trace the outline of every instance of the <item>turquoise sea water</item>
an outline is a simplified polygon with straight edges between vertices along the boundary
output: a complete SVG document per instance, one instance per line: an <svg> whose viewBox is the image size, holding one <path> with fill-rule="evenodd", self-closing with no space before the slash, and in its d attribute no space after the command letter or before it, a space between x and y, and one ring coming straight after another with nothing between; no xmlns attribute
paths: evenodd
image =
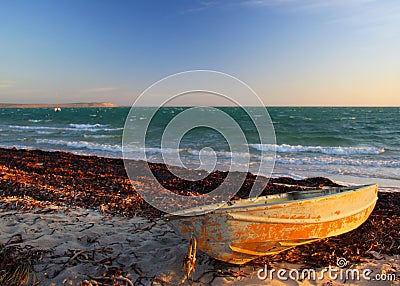
<svg viewBox="0 0 400 286"><path fill-rule="evenodd" d="M276 134L276 146L264 145L259 144L256 131L246 115L239 108L222 108L222 110L232 116L243 129L247 139L251 155L255 161L261 150L271 151L276 148L276 157L274 175L290 175L294 177L325 176L338 180L359 183L377 182L387 186L400 186L400 108L350 108L282 107L267 108L273 122ZM116 108L66 108L56 114L52 109L41 108L33 109L0 109L0 147L11 147L35 149L69 151L80 154L92 154L110 157L121 157L121 142L125 119L129 111L127 107ZM219 157L218 169L228 168L230 160L229 146L219 133L203 128L197 128L188 133L183 139L179 149L180 155L195 166L198 162L199 150L205 147L213 148ZM181 112L184 108L162 108L154 120L148 133L148 147L147 154L150 161L162 161L159 139L167 122ZM131 123L139 122L144 119L139 108ZM129 146L135 153L135 144Z"/></svg>

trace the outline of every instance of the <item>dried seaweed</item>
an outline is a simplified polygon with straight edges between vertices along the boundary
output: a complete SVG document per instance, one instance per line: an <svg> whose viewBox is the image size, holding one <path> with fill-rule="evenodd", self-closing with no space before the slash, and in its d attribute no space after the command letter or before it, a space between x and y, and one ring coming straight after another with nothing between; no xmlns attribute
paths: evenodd
<svg viewBox="0 0 400 286"><path fill-rule="evenodd" d="M80 156L63 152L47 152L39 150L12 150L0 148L0 208L7 209L22 209L26 210L53 205L71 207L83 207L96 209L105 214L124 216L133 216L160 217L162 213L148 204L141 198L132 185L126 174L122 160L92 156ZM258 188L263 188L262 195L272 194L298 190L312 189L320 185L333 186L337 185L326 178L313 178L297 181L290 178L271 179L268 184L268 179L248 173L244 182L239 181L240 174L234 172L230 181L224 181L227 176L228 172L215 171L202 180L194 182L181 179L174 176L164 164L154 163L149 163L150 168L162 186L175 193L188 196L199 195L211 192L223 182L227 188L237 188L237 184L242 184L234 199L247 198L254 184L259 184ZM145 176L138 176L137 180L143 188L149 188L156 196L158 189L151 186L152 179ZM139 175L144 168L148 168L147 162L139 161L131 162Z"/></svg>

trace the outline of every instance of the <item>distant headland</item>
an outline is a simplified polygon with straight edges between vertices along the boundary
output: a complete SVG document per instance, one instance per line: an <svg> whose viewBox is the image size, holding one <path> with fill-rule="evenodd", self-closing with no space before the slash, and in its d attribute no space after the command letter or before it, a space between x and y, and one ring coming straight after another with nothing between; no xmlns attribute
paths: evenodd
<svg viewBox="0 0 400 286"><path fill-rule="evenodd" d="M51 108L58 107L63 108L74 107L78 108L99 107L118 107L118 105L112 103L104 102L90 102L88 103L74 103L54 104L24 104L4 103L0 103L0 108Z"/></svg>

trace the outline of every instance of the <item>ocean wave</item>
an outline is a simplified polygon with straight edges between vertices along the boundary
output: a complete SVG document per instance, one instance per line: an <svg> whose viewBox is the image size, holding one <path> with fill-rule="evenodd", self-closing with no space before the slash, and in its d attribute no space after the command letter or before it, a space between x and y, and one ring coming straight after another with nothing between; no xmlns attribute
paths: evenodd
<svg viewBox="0 0 400 286"><path fill-rule="evenodd" d="M400 187L396 186L383 187L381 186L380 185L379 190L380 192L393 193L393 192L396 193L400 193Z"/></svg>
<svg viewBox="0 0 400 286"><path fill-rule="evenodd" d="M280 145L266 144L249 144L249 146L255 149L262 151L272 151L276 150L276 152L281 153L297 153L301 152L318 153L326 154L331 155L354 155L358 154L369 155L374 155L381 154L385 152L385 148L371 147L343 147L321 146L312 146L292 145L284 144Z"/></svg>
<svg viewBox="0 0 400 286"><path fill-rule="evenodd" d="M83 134L83 137L86 138L100 139L111 138L118 138L122 136L120 135L106 135L102 134L104 135L87 134Z"/></svg>
<svg viewBox="0 0 400 286"><path fill-rule="evenodd" d="M222 157L230 158L234 156L237 157L246 158L247 156L252 157L254 157L255 156L249 153L243 153L224 151L205 150L199 151L201 150L187 149L183 149L182 152L185 152L190 154L191 155L195 155L197 158L201 152L203 156L208 156L212 157L215 155Z"/></svg>
<svg viewBox="0 0 400 286"><path fill-rule="evenodd" d="M115 153L116 152L122 152L122 146L119 144L104 144L95 142L81 141L53 140L55 139L36 139L36 144L41 144L56 145L65 146L78 149L86 149L96 151L103 151ZM131 153L142 153L144 149L148 154L154 154L161 155L163 151L163 153L176 153L178 150L167 148L162 149L155 147L142 148L134 146L124 147L124 152ZM179 148L178 152L182 151Z"/></svg>
<svg viewBox="0 0 400 286"><path fill-rule="evenodd" d="M36 143L41 144L59 145L64 146L76 148L83 148L91 150L105 151L110 152L121 152L123 148L119 145L101 144L93 142L81 141L67 141L63 140L41 139L36 139Z"/></svg>
<svg viewBox="0 0 400 286"><path fill-rule="evenodd" d="M13 130L72 130L72 128L63 128L47 126L26 126L14 125L10 125L7 127Z"/></svg>
<svg viewBox="0 0 400 286"><path fill-rule="evenodd" d="M135 153L139 152L143 152L144 149L147 154L161 155L163 153L171 153L171 154L175 153L179 152L178 153L182 152L182 149L163 148L164 149L157 147L146 147L146 148L134 146L135 145L131 145L129 146L124 146L124 152L128 153L126 154L127 156L129 152L130 153Z"/></svg>
<svg viewBox="0 0 400 286"><path fill-rule="evenodd" d="M289 155L281 155L277 154L276 156L265 156L262 158L266 161L271 161L275 160L276 163L281 164L304 165L314 165L318 166L323 165L351 166L360 167L374 167L378 168L382 167L393 168L400 168L400 161L390 160L380 160L358 159L354 159L341 157L325 156L317 159L316 157L306 157L294 158ZM191 149L182 149L180 152L181 154L198 157L200 155L200 151ZM215 154L223 158L232 158L232 153L230 152L216 151ZM211 156L214 154L213 151L203 151L204 156ZM249 153L250 158L255 158L260 159L259 155ZM244 153L235 153L236 156L244 157L249 154ZM156 150L161 153L160 149Z"/></svg>
<svg viewBox="0 0 400 286"><path fill-rule="evenodd" d="M102 128L86 127L86 128L82 126L80 128L70 127L65 127L45 126L33 126L13 125L8 125L8 128L15 130L51 130L72 131L78 132L85 131L91 132L108 131L119 131L124 129L122 128Z"/></svg>
<svg viewBox="0 0 400 286"><path fill-rule="evenodd" d="M100 130L107 131L120 131L124 129L123 127L119 128L110 128L96 129L98 130L102 131Z"/></svg>
<svg viewBox="0 0 400 286"><path fill-rule="evenodd" d="M29 119L28 121L30 122L37 123L43 121L40 119Z"/></svg>
<svg viewBox="0 0 400 286"><path fill-rule="evenodd" d="M276 163L284 164L301 165L333 165L344 166L367 167L374 167L379 168L383 167L394 168L400 168L400 161L380 160L354 159L343 158L333 157L326 157L319 159L307 157L299 158L289 158L285 157L277 156L275 160Z"/></svg>
<svg viewBox="0 0 400 286"><path fill-rule="evenodd" d="M37 130L36 133L39 134L46 135L50 134L54 134L54 132L52 131L43 131Z"/></svg>
<svg viewBox="0 0 400 286"><path fill-rule="evenodd" d="M97 124L99 123L95 124L76 124L72 123L70 124L69 125L69 126L75 128L80 129L97 128L102 127L106 127L109 125Z"/></svg>

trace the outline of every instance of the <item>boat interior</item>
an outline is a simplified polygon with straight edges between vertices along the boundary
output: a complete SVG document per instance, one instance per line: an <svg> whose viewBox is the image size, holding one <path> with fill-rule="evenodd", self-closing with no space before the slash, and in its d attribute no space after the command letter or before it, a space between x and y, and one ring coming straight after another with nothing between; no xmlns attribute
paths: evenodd
<svg viewBox="0 0 400 286"><path fill-rule="evenodd" d="M343 187L328 187L320 189L314 190L294 191L292 192L270 195L253 198L236 200L223 203L210 205L188 209L174 213L173 216L186 216L197 215L201 213L212 211L221 211L232 208L250 207L265 206L265 205L278 204L294 201L306 200L315 198L331 196L346 192L359 190L366 187L370 187L372 185L367 185L363 186Z"/></svg>
<svg viewBox="0 0 400 286"><path fill-rule="evenodd" d="M364 185L366 186L346 187L329 187L321 189L312 190L296 191L285 193L264 196L250 199L233 201L229 202L228 206L232 205L239 206L263 204L263 205L268 204L281 203L293 201L304 200L335 195L346 192L353 191L366 187L371 185Z"/></svg>

